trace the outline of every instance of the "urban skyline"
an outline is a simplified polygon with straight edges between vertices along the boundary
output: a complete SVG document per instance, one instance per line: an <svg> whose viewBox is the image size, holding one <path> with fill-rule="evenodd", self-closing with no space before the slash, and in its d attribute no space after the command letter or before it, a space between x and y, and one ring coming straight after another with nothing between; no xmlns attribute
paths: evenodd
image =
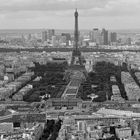
<svg viewBox="0 0 140 140"><path fill-rule="evenodd" d="M73 15L75 19L73 34L69 32L61 32L59 35L54 28L41 30L38 32L32 33L25 30L21 33L17 32L15 33L9 32L0 34L0 140L84 140L140 140L140 56L140 33L120 33L113 31L109 32L108 28L100 28L94 27L87 33L79 31L78 24L79 11L76 8ZM58 0L61 2L65 2L68 0ZM18 10L15 4L15 11ZM52 3L57 0L51 0ZM15 0L17 5L19 3Z"/></svg>
<svg viewBox="0 0 140 140"><path fill-rule="evenodd" d="M135 29L139 28L140 21L139 18L140 1L138 0L116 0L118 1L112 0L103 0L105 1L99 0L83 0L79 2L79 0L45 0L40 1L36 0L35 1L29 0L19 0L21 1L13 0L9 1L11 2L4 0L0 0L1 4L0 9L1 10L0 17L1 22L0 25L0 29L23 29L36 28L34 29L40 28L44 28L67 29L73 29L73 24L74 20L72 14L73 16L73 11L77 6L79 13L80 16L79 21L79 28L82 29L90 29L94 27L112 29ZM136 8L131 8L134 7Z"/></svg>

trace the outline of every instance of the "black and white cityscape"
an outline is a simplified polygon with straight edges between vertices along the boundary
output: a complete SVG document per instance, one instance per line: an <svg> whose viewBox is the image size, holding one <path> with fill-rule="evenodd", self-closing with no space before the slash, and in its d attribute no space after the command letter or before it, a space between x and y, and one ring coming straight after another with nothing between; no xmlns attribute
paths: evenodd
<svg viewBox="0 0 140 140"><path fill-rule="evenodd" d="M0 77L0 140L140 140L140 22L139 18L140 0L46 0L0 0Z"/></svg>

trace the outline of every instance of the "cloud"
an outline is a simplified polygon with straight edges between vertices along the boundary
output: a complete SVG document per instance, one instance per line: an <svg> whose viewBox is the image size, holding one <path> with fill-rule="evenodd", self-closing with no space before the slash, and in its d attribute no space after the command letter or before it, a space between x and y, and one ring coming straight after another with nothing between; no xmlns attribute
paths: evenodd
<svg viewBox="0 0 140 140"><path fill-rule="evenodd" d="M17 12L19 12L19 16L22 11L26 16L27 11L28 12L36 12L36 10L39 14L41 11L45 13L60 16L67 16L71 15L73 11L76 7L80 10L81 14L81 16L115 16L132 15L136 14L137 15L140 11L140 0L0 0L0 12L3 13L9 13L9 15L13 15L10 13L15 13L16 16ZM27 16L28 18L28 13Z"/></svg>
<svg viewBox="0 0 140 140"><path fill-rule="evenodd" d="M138 0L111 0L113 1L108 1L104 7L94 7L90 9L83 10L82 13L83 16L109 16L107 17L112 16L116 17L118 16L122 16L120 17L127 16L139 16L140 8L140 1Z"/></svg>
<svg viewBox="0 0 140 140"><path fill-rule="evenodd" d="M9 0L11 1L5 0L0 0L1 6L0 4L0 8L1 10L12 11L22 11L26 10L33 11L31 10L44 11L49 11L66 10L75 9L73 8L78 7L80 9L87 9L95 7L105 7L103 6L111 0Z"/></svg>
<svg viewBox="0 0 140 140"><path fill-rule="evenodd" d="M15 24L11 22L16 22L20 24L28 19L27 23L31 22L31 24L36 24L40 25L39 21L45 22L45 23L50 25L50 21L51 22L57 26L57 23L59 19L59 24L61 23L60 19L64 21L63 23L65 27L70 24L72 19L73 19L73 13L75 8L77 7L79 12L79 20L80 18L84 21L91 22L97 20L101 25L100 21L104 23L109 23L111 26L110 22L114 21L115 19L121 19L116 21L116 28L118 23L123 21L121 20L128 19L128 22L133 22L129 20L131 20L139 18L140 8L140 0L0 0L0 20L2 21L0 24L0 28L4 26L2 23L7 25L8 26L14 25ZM137 25L140 24L140 23L139 19ZM103 20L107 20L105 19L109 20L108 22ZM65 21L66 19L68 22ZM114 22L112 23L115 24Z"/></svg>

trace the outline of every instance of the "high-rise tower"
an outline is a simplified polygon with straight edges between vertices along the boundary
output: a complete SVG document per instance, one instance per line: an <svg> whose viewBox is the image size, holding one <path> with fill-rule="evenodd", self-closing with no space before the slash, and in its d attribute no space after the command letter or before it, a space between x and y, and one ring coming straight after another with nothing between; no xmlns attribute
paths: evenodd
<svg viewBox="0 0 140 140"><path fill-rule="evenodd" d="M75 24L74 39L74 48L72 54L71 66L72 65L78 65L76 64L80 65L83 65L81 57L81 53L78 47L79 38L78 23L78 13L77 8L74 14L75 18Z"/></svg>

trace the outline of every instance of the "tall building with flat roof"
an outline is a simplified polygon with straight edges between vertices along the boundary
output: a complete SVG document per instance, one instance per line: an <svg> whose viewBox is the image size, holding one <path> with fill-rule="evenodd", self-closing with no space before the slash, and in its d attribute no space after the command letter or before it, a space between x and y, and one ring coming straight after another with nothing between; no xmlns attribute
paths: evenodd
<svg viewBox="0 0 140 140"><path fill-rule="evenodd" d="M60 45L65 46L67 45L67 41L66 36L61 36L60 40L59 41Z"/></svg>
<svg viewBox="0 0 140 140"><path fill-rule="evenodd" d="M52 36L52 45L53 47L57 47L57 37L56 36Z"/></svg>
<svg viewBox="0 0 140 140"><path fill-rule="evenodd" d="M110 42L117 42L117 33L115 32L111 32L110 35Z"/></svg>
<svg viewBox="0 0 140 140"><path fill-rule="evenodd" d="M99 45L101 44L101 33L99 29L98 28L94 28L90 33L90 39L93 43L94 42Z"/></svg>
<svg viewBox="0 0 140 140"><path fill-rule="evenodd" d="M104 29L102 29L102 34L101 32L102 36L102 45L108 45L108 31Z"/></svg>
<svg viewBox="0 0 140 140"><path fill-rule="evenodd" d="M69 41L71 41L71 37L70 33L62 33L61 36L65 36L66 38L66 45L69 45Z"/></svg>
<svg viewBox="0 0 140 140"><path fill-rule="evenodd" d="M48 37L47 39L47 31L43 31L42 34L42 40L43 42L47 41Z"/></svg>
<svg viewBox="0 0 140 140"><path fill-rule="evenodd" d="M48 39L51 40L53 35L54 37L55 35L55 30L53 29L48 29L48 32L47 36L48 34Z"/></svg>

